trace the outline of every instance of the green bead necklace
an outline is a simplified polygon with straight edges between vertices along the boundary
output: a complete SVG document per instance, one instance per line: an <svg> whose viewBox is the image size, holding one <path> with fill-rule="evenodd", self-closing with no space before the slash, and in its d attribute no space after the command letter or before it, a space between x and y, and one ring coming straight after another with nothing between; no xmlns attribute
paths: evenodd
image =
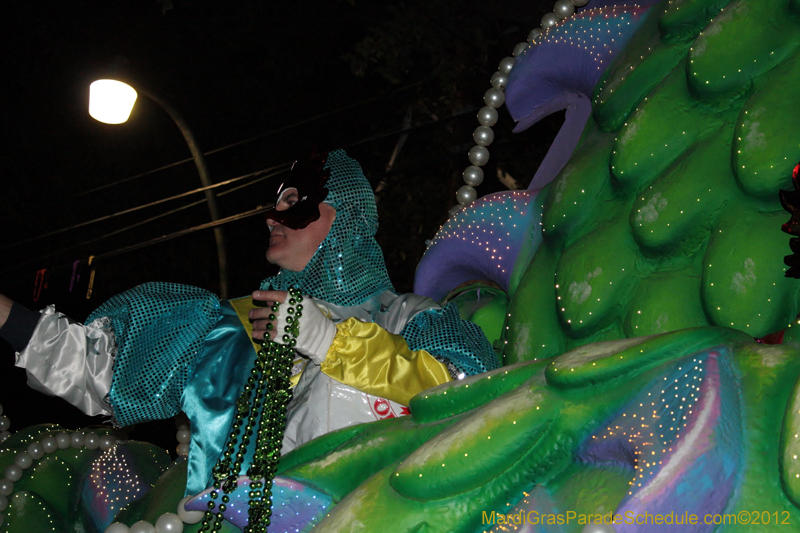
<svg viewBox="0 0 800 533"><path fill-rule="evenodd" d="M303 306L301 292L297 289L289 289L286 325L280 343L269 339L273 325L269 324L249 377L237 401L233 424L220 461L212 469L213 489L200 532L219 532L222 526L223 514L230 499L230 494L237 488L237 479L249 444L255 431L256 443L252 463L247 472L250 482L248 521L243 533L266 533L270 523L272 498L272 485L279 461L286 421L286 407L291 397L289 381ZM275 321L279 305L277 301L271 308L270 321ZM216 508L218 513L211 512Z"/></svg>

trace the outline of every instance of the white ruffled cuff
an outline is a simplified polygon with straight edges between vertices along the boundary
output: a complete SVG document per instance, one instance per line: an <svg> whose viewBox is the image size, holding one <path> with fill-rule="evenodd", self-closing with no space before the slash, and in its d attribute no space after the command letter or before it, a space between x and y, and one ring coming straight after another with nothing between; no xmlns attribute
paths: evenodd
<svg viewBox="0 0 800 533"><path fill-rule="evenodd" d="M109 324L99 319L88 325L78 324L59 312L51 305L44 309L41 317L26 348L17 354L15 365L26 369L29 387L46 394L61 397L88 415L111 415L111 409L105 399L110 389L116 352L115 335Z"/></svg>
<svg viewBox="0 0 800 533"><path fill-rule="evenodd" d="M332 343L337 332L335 323L323 314L322 310L314 303L312 298L305 296L302 315L299 326L299 333L295 350L301 354L310 358L314 363L320 364L326 360L328 350ZM276 342L283 343L282 338L285 333L286 320L288 304L282 304L276 315Z"/></svg>

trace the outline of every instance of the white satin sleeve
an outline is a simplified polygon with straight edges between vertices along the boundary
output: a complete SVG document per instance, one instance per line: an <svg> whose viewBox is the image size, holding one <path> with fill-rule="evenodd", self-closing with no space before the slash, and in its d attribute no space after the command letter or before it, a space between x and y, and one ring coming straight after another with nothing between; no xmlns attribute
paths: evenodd
<svg viewBox="0 0 800 533"><path fill-rule="evenodd" d="M111 415L111 409L105 400L110 389L116 348L114 330L100 318L88 325L80 324L57 312L53 306L49 306L42 311L42 315L26 348L16 355L15 366L26 369L29 386L38 391L62 398L88 415Z"/></svg>

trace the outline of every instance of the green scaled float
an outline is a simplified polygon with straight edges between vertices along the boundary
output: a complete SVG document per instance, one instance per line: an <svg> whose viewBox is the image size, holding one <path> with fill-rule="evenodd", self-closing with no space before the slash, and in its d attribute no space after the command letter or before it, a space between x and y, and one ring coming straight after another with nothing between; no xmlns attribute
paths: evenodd
<svg viewBox="0 0 800 533"><path fill-rule="evenodd" d="M800 527L800 365L797 334L800 282L786 277L783 257L790 253L778 191L792 189L791 173L800 156L796 127L800 115L800 4L795 0L676 0L589 4L547 30L517 56L504 94L520 130L558 109L568 109L565 126L528 190L485 196L453 216L436 236L417 272L417 292L456 301L464 315L482 325L507 365L496 371L439 386L412 398L410 416L350 427L316 439L282 457L275 482L288 498L303 491L328 502L325 512L296 525L299 531L344 532L612 531L790 531ZM82 449L63 464L44 459L42 477L26 471L6 497L3 527L8 531L88 531L93 527L85 493L53 489L52 482L71 488L101 452ZM119 515L129 526L141 518L152 521L182 498L180 462L155 480L147 473L140 477L155 488ZM9 466L28 441L17 432L0 454L0 467ZM474 228L486 229L493 246L469 240Z"/></svg>

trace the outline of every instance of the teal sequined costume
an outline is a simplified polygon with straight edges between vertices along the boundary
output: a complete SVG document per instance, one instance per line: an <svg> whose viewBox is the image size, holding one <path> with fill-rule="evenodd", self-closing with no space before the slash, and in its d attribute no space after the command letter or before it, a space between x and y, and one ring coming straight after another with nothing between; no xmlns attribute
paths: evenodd
<svg viewBox="0 0 800 533"><path fill-rule="evenodd" d="M208 486L211 468L219 458L233 415L233 406L250 370L254 355L252 344L230 304L201 289L166 283L152 283L140 286L112 298L95 311L88 320L107 316L116 333L118 350L109 399L117 422L122 425L173 416L182 410L189 415L193 428L189 462L188 494L196 493ZM357 162L340 150L329 154L326 165L331 169L327 202L336 209L336 217L328 235L304 270L300 272L283 271L263 281L262 288L281 290L297 287L307 294L343 309L353 308L352 316L375 317L383 311L380 304L393 289L384 264L382 253L374 237L378 224L374 195ZM453 374L471 375L499 367L494 350L476 325L460 319L456 306L449 305L442 309L435 307L420 312L407 322L400 333L413 351L423 349L447 365Z"/></svg>
<svg viewBox="0 0 800 533"><path fill-rule="evenodd" d="M283 290L297 288L314 297L340 306L358 305L376 294L393 288L386 269L382 252L374 236L378 228L378 216L373 192L358 163L341 149L328 154L325 167L331 169L331 176L327 184L329 192L325 201L336 210L336 216L330 231L306 267L300 273L283 269L275 276L265 279L262 283L261 289Z"/></svg>
<svg viewBox="0 0 800 533"><path fill-rule="evenodd" d="M298 287L303 293L339 306L356 306L386 291L394 290L387 273L381 249L374 237L378 228L378 216L373 192L359 164L341 149L328 154L325 166L332 171L327 186L330 192L324 201L336 209L336 217L329 233L305 268L298 273L283 269L275 276L265 279L262 283L261 289L284 290ZM495 353L480 329L473 323L461 320L455 305L451 304L442 309L425 311L409 322L401 333L412 350L424 349L446 364L450 364L468 376L498 367Z"/></svg>

